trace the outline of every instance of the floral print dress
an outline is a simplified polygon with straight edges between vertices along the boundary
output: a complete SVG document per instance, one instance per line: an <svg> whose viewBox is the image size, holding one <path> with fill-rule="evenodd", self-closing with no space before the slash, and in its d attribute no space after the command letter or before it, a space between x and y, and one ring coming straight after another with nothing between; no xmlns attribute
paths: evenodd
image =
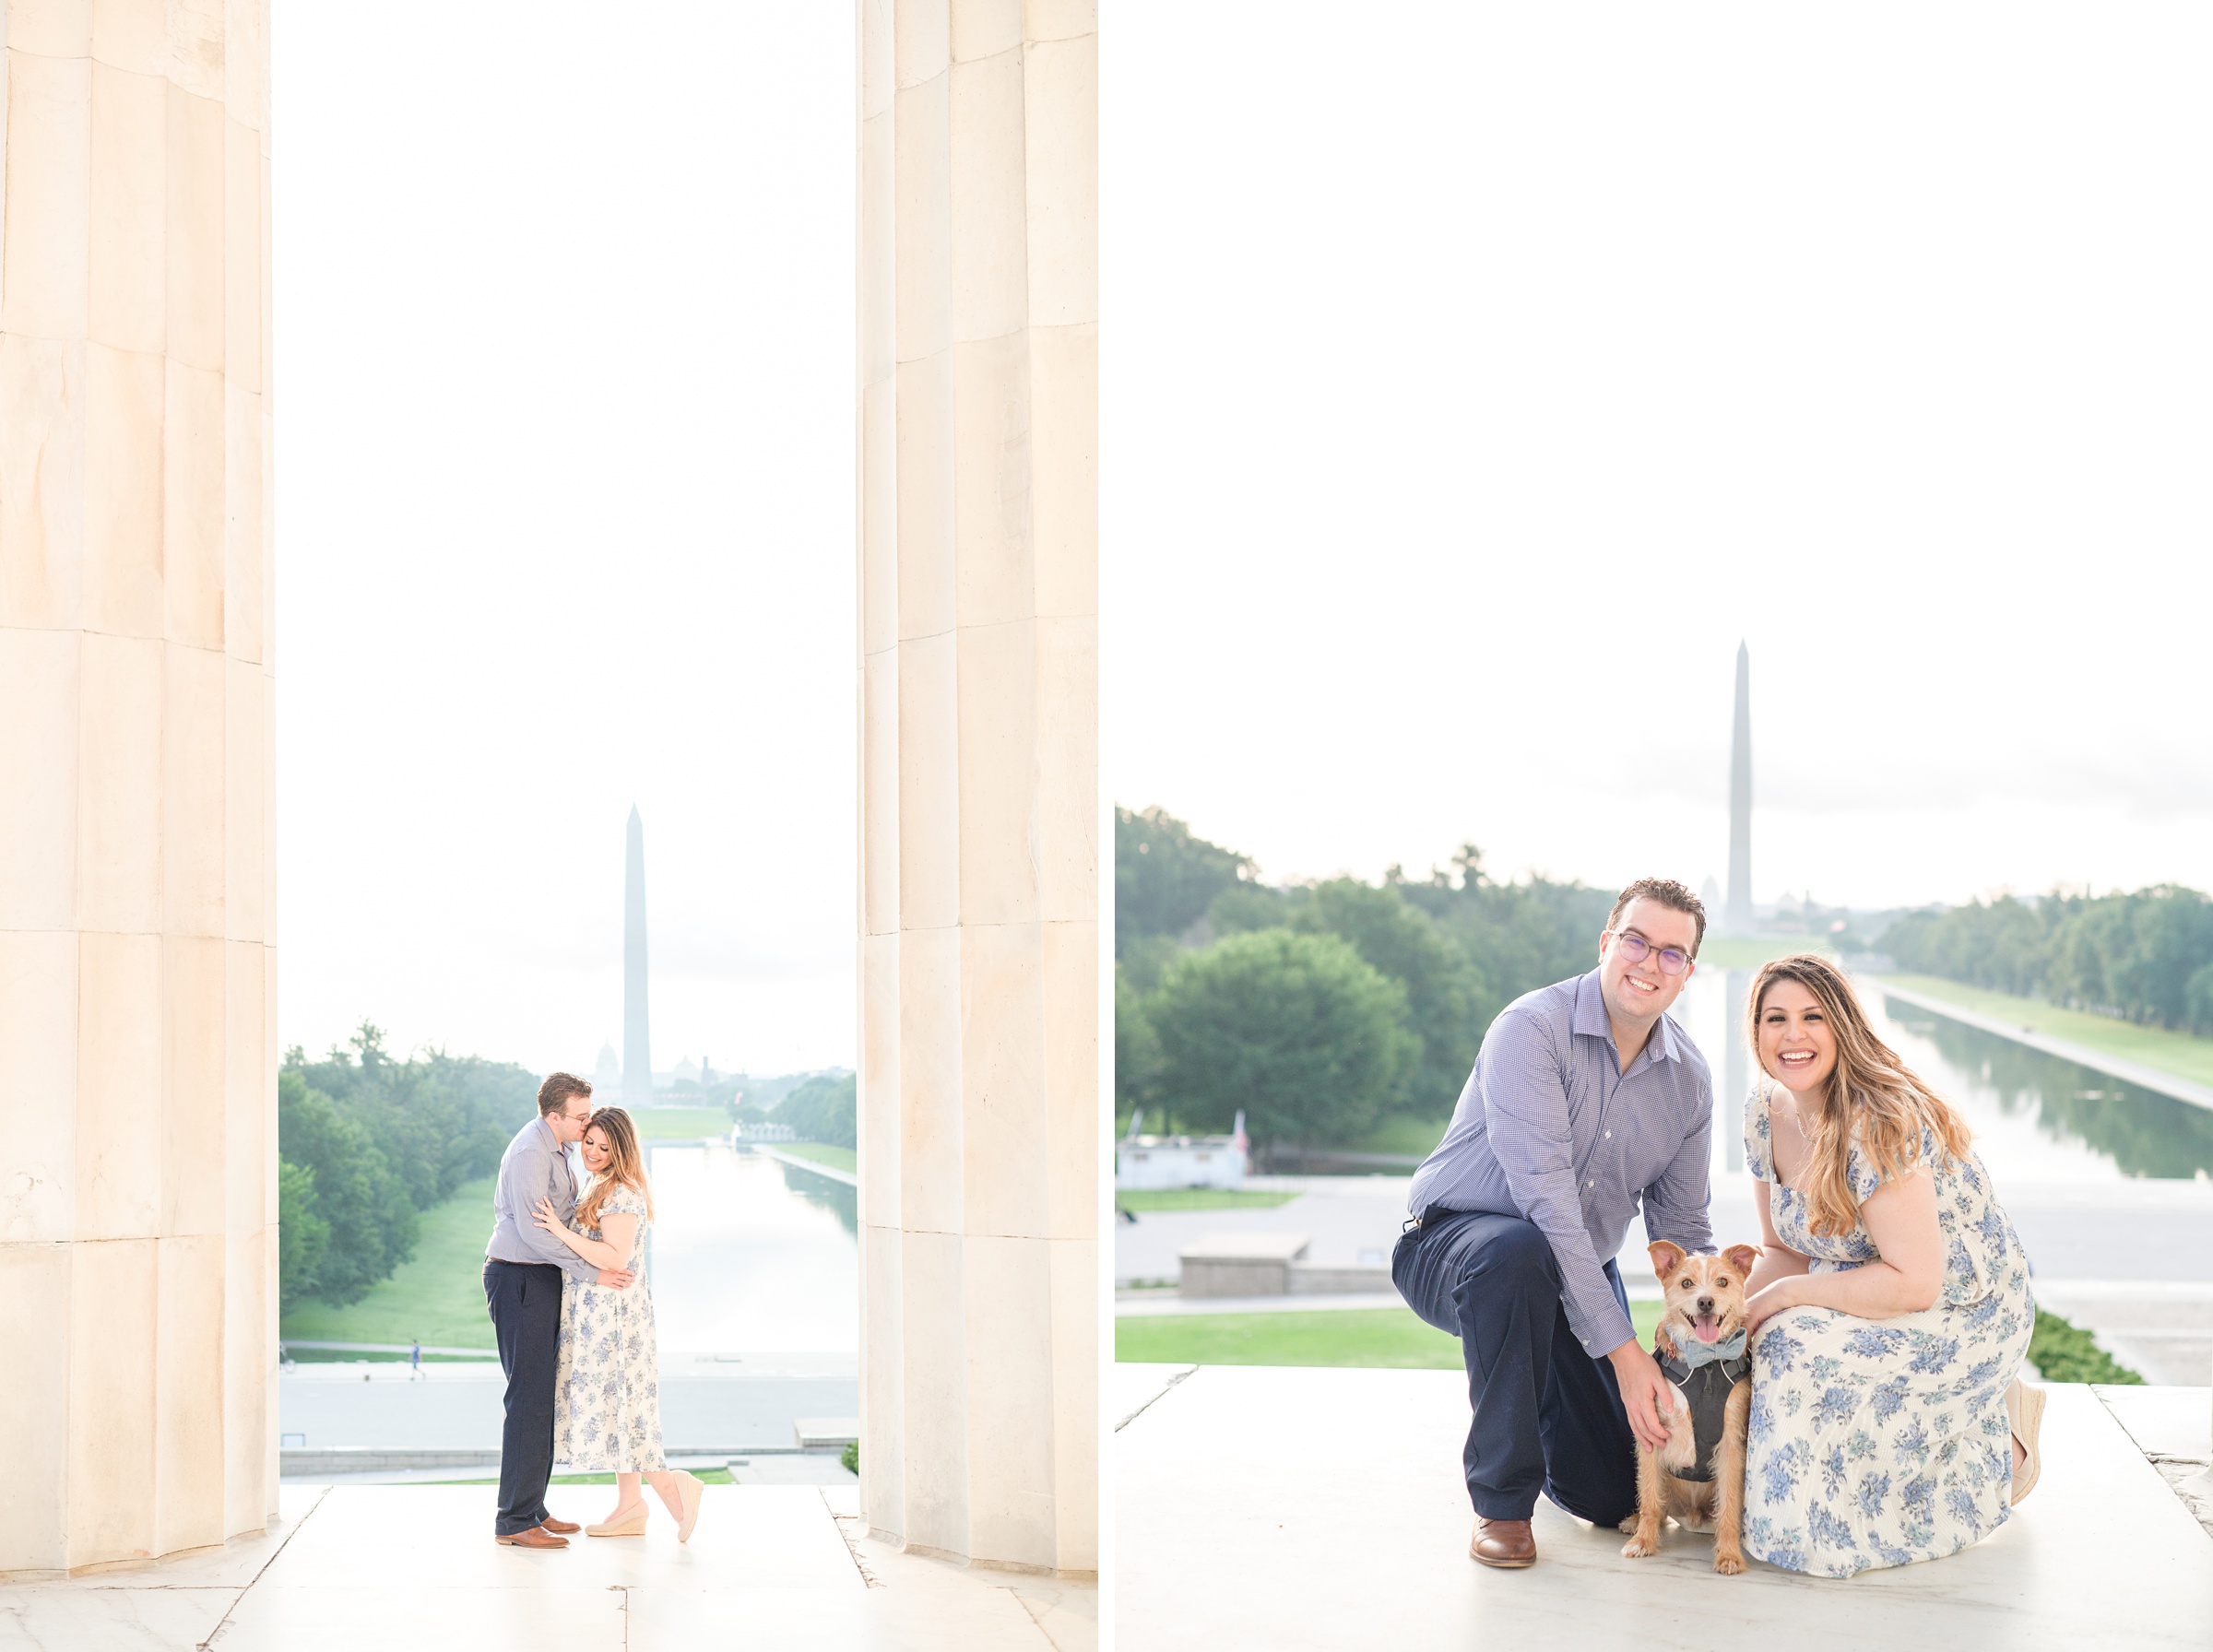
<svg viewBox="0 0 2213 1652"><path fill-rule="evenodd" d="M555 1398L554 1458L582 1472L645 1472L665 1469L657 1395L657 1352L653 1304L643 1262L646 1229L645 1200L635 1189L618 1186L601 1208L601 1215L635 1214L639 1224L632 1258L636 1277L631 1287L620 1291L596 1284L564 1280L559 1337ZM588 1240L602 1240L599 1227L574 1229Z"/></svg>
<svg viewBox="0 0 2213 1652"><path fill-rule="evenodd" d="M1769 1318L1752 1340L1754 1393L1748 1421L1744 1545L1747 1552L1776 1566L1833 1577L1949 1555L1982 1540L2009 1517L2012 1474L2010 1427L2003 1398L2030 1345L2034 1316L2027 1257L1977 1155L1954 1158L1924 1129L1921 1162L1932 1170L1947 1262L1942 1295L1931 1308L1876 1321L1817 1306L1790 1309ZM1747 1103L1746 1160L1754 1176L1769 1183L1772 1225L1781 1243L1809 1257L1811 1273L1843 1271L1879 1257L1863 1222L1842 1234L1815 1235L1805 1198L1775 1178L1768 1094L1760 1091ZM1855 1198L1863 1204L1882 1180L1876 1164L1854 1146L1847 1168Z"/></svg>

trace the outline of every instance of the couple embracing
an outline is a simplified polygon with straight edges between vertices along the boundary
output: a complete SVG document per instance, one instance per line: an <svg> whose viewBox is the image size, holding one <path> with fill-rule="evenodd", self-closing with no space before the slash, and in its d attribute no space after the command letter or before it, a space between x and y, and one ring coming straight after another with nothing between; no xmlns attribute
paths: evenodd
<svg viewBox="0 0 2213 1652"><path fill-rule="evenodd" d="M1476 1517L1470 1555L1488 1566L1526 1567L1537 1558L1531 1523L1538 1493L1602 1529L1638 1524L1639 1457L1665 1450L1689 1368L1719 1363L1750 1390L1729 1400L1733 1430L1718 1457L1717 1570L1742 1568L1726 1546L1734 1525L1751 1557L1797 1572L1838 1576L1955 1553L1994 1530L2035 1481L2042 1392L2018 1380L2035 1318L2026 1257L1958 1114L1875 1035L1848 982L1828 960L1806 954L1770 962L1755 977L1743 1032L1766 1079L1746 1101L1744 1129L1761 1238L1713 1258L1709 1178L1714 1103L1706 1061L1666 1011L1690 980L1706 924L1702 903L1680 882L1647 878L1623 891L1601 936L1595 970L1519 998L1489 1028L1446 1136L1413 1178L1409 1223L1393 1254L1393 1281L1421 1318L1462 1340L1473 1415L1462 1463ZM1673 1308L1656 1359L1635 1337L1615 1256L1639 1207Z"/></svg>
<svg viewBox="0 0 2213 1652"><path fill-rule="evenodd" d="M643 1536L650 1515L640 1480L652 1483L687 1541L698 1518L704 1485L694 1475L665 1467L657 1400L657 1349L650 1289L639 1263L653 1206L633 1121L621 1107L591 1108L592 1085L568 1073L554 1073L539 1087L537 1117L515 1136L501 1160L483 1282L506 1383L496 1542L523 1548L562 1549L579 1526L551 1517L544 1498L553 1463L617 1475L617 1505L604 1521L583 1528L592 1537ZM580 1187L567 1150L576 1146L590 1179Z"/></svg>

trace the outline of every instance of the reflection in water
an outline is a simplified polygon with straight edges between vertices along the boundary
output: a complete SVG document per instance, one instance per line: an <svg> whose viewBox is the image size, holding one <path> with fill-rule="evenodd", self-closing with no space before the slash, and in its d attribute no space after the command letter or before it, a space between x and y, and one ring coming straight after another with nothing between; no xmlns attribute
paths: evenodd
<svg viewBox="0 0 2213 1652"><path fill-rule="evenodd" d="M660 1346L667 1351L846 1352L858 1348L858 1269L852 1191L824 1178L787 1171L777 1162L721 1145L671 1145L651 1149L650 1167L656 1211L649 1257Z"/></svg>
<svg viewBox="0 0 2213 1652"><path fill-rule="evenodd" d="M1998 1180L2114 1180L2124 1176L2185 1178L2213 1172L2213 1112L2117 1080L1887 997L1871 982L1863 1000L1875 1029L1927 1082L1964 1112L1985 1165ZM1707 1056L1717 1081L1715 1170L1742 1170L1742 1105L1751 1084L1765 1081L1742 1048L1743 1005L1736 996L1749 986L1745 971L1695 975L1675 1013Z"/></svg>
<svg viewBox="0 0 2213 1652"><path fill-rule="evenodd" d="M817 1174L779 1161L778 1164L787 1188L799 1198L834 1213L848 1235L858 1237L858 1193L856 1188L830 1177Z"/></svg>
<svg viewBox="0 0 2213 1652"><path fill-rule="evenodd" d="M2032 1118L2053 1139L2079 1140L2112 1157L2120 1170L2137 1176L2188 1178L2203 1170L2213 1175L2213 1112L2053 1057L1997 1035L1940 1017L1888 997L1883 1007L1892 1020L1928 1039L1950 1067L1970 1075L1994 1093L1999 1106L2010 1115Z"/></svg>

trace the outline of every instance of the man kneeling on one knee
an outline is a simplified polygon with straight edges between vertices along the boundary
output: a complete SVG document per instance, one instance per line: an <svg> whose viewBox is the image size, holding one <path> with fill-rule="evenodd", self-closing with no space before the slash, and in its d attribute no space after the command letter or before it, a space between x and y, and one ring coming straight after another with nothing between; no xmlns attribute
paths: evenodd
<svg viewBox="0 0 2213 1652"><path fill-rule="evenodd" d="M1674 1401L1664 1375L1634 1334L1615 1256L1641 1201L1648 1236L1701 1253L1713 1249L1709 1219L1712 1090L1706 1060L1666 1011L1689 981L1706 922L1702 903L1680 882L1646 878L1624 890L1600 938L1597 969L1518 998L1491 1023L1446 1136L1413 1177L1409 1224L1392 1256L1393 1282L1423 1320L1462 1339L1473 1415L1462 1458L1476 1520L1470 1554L1489 1566L1526 1566L1536 1559L1530 1521L1540 1491L1569 1513L1609 1529L1637 1511L1635 1443L1658 1449L1667 1439L1662 1414Z"/></svg>

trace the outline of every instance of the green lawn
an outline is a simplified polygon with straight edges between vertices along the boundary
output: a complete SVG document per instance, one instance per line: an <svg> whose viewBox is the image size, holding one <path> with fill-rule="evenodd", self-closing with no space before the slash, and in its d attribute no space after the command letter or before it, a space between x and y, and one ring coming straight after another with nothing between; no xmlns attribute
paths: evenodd
<svg viewBox="0 0 2213 1652"><path fill-rule="evenodd" d="M2034 1031L2201 1083L2213 1084L2213 1040L2052 1005L2040 1000L1986 990L1935 977L1902 975L1877 978L1873 985L1878 992L1884 980Z"/></svg>
<svg viewBox="0 0 2213 1652"><path fill-rule="evenodd" d="M713 1136L728 1136L733 1126L732 1115L723 1107L659 1107L629 1109L630 1115L644 1139L683 1139L695 1140Z"/></svg>
<svg viewBox="0 0 2213 1652"><path fill-rule="evenodd" d="M1278 1207L1299 1196L1296 1193L1198 1188L1142 1190L1117 1190L1115 1197L1119 1207L1133 1212Z"/></svg>
<svg viewBox="0 0 2213 1652"><path fill-rule="evenodd" d="M1700 969L1753 969L1775 958L1808 951L1832 957L1833 950L1826 938L1809 935L1757 936L1718 936L1710 932L1701 944L1696 962Z"/></svg>
<svg viewBox="0 0 2213 1652"><path fill-rule="evenodd" d="M1431 1328L1405 1308L1192 1316L1137 1316L1119 1317L1116 1323L1116 1358L1120 1362L1273 1365L1460 1369L1463 1362L1459 1341ZM1632 1302L1632 1320L1638 1338L1649 1346L1662 1314L1658 1302Z"/></svg>
<svg viewBox="0 0 2213 1652"><path fill-rule="evenodd" d="M492 1177L465 1185L446 1202L420 1214L415 1256L355 1303L341 1308L314 1300L302 1304L281 1320L282 1338L404 1344L417 1338L426 1343L468 1348L494 1346L481 1283L485 1249L491 1229Z"/></svg>
<svg viewBox="0 0 2213 1652"><path fill-rule="evenodd" d="M857 1172L857 1150L835 1145L809 1142L780 1142L770 1144L776 1151L807 1160L852 1174Z"/></svg>

